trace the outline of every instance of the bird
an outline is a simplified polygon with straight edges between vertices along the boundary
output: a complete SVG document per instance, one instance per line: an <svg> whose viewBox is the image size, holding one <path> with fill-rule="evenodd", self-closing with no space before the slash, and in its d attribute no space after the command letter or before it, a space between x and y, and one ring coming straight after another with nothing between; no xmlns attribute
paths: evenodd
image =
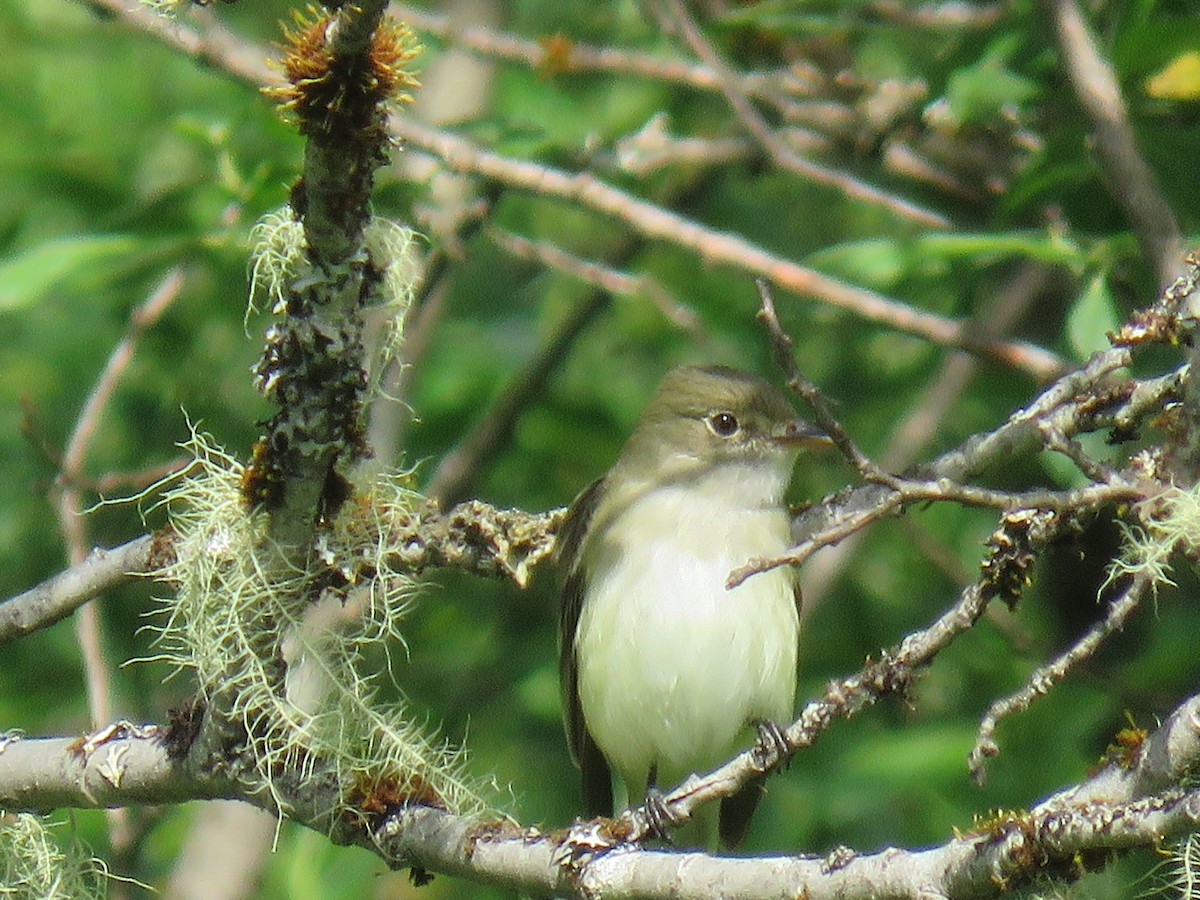
<svg viewBox="0 0 1200 900"><path fill-rule="evenodd" d="M589 817L609 815L630 802L657 797L690 775L712 769L752 742L755 727L789 720L795 704L800 623L796 574L787 566L758 573L732 589L725 588L729 573L752 558L778 556L790 549L790 525L784 497L797 456L804 448L830 442L827 435L797 415L781 391L761 377L729 367L688 365L669 370L650 399L613 466L572 501L559 531L556 554L562 581L559 633L560 686L569 751L581 771L584 808ZM697 811L687 841L703 848L734 847L742 840L762 792L761 777L736 795Z"/></svg>

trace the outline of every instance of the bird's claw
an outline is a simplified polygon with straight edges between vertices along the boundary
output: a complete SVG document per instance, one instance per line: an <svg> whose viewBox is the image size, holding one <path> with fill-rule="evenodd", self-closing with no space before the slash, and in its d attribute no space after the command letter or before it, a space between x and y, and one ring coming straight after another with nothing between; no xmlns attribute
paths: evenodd
<svg viewBox="0 0 1200 900"><path fill-rule="evenodd" d="M752 720L757 732L757 737L753 750L756 762L766 770L781 766L786 766L790 759L792 749L788 741L784 727L773 721L764 718Z"/></svg>
<svg viewBox="0 0 1200 900"><path fill-rule="evenodd" d="M687 820L672 811L662 791L652 786L647 788L644 801L644 810L649 829L648 834L654 838L668 844L673 844L671 833L673 829L683 824Z"/></svg>

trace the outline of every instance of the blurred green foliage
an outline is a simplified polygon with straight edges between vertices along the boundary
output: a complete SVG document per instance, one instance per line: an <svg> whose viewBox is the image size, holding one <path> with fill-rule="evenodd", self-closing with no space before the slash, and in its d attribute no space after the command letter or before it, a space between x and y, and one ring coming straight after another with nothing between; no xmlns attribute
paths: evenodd
<svg viewBox="0 0 1200 900"><path fill-rule="evenodd" d="M176 458L190 418L244 458L268 409L249 384L264 316L243 327L247 231L260 215L279 206L298 171L303 145L253 89L75 2L0 0L0 172L0 541L11 563L0 572L0 597L13 594L62 568L65 554L49 495L62 447L107 357L127 329L129 315L173 266L186 272L182 294L143 339L92 443L87 474L146 471ZM1088 128L1071 96L1046 27L1030 0L993 5L995 20L943 30L886 17L877 3L763 2L736 5L705 29L739 69L773 68L803 58L827 73L922 84L921 100L890 119L881 134L837 137L824 160L946 213L956 225L937 234L751 159L717 166L672 168L639 178L617 168L613 145L663 110L673 133L714 137L738 132L723 97L641 77L497 65L481 112L460 130L500 153L597 176L718 230L740 234L783 256L947 317L982 316L1024 276L1035 272L1039 288L1012 333L1078 361L1102 345L1105 331L1156 294L1152 273L1088 149ZM832 730L773 782L747 849L810 852L938 843L992 809L1019 809L1085 774L1129 715L1148 727L1193 689L1200 671L1190 575L1048 698L1002 725L987 786L974 787L963 764L980 714L1089 624L1114 538L1103 524L1049 555L1016 614L1001 611L953 646L921 679L909 704L891 700ZM698 334L675 327L644 295L612 298L470 482L470 495L531 510L561 505L609 465L657 378L674 363L704 359L772 373L751 280L667 243L637 239L619 221L531 194L499 189L490 223L653 278L698 316ZM524 822L560 827L575 815L577 786L558 724L554 578L543 570L527 592L451 572L435 574L394 659L397 684L427 719L470 748L475 770L496 775L495 805ZM418 363L408 372L403 460L428 476L592 287L502 251L483 231L473 231L450 257L445 296ZM938 506L874 528L805 625L802 698L939 614L973 572L994 515ZM953 353L805 298L780 295L780 312L804 371L821 385L856 440L879 455ZM1187 234L1197 232L1200 109L1194 102L1149 96L1144 83L1200 39L1200 21L1186 2L1100 3L1095 23L1128 97L1140 143ZM78 651L69 621L5 648L0 658L0 725L36 734L77 733L88 726ZM265 898L408 897L410 887L373 857L285 824L260 893ZM500 30L686 57L636 2L494 3ZM118 714L154 722L189 691L153 665L117 666L148 651L144 626L155 588L142 584L106 595L100 607ZM935 108L957 136L995 147L997 189L965 195L903 178L881 164L884 138L918 134ZM1029 376L984 360L924 437L923 458L999 422L1038 389ZM189 808L154 815L143 840L113 865L121 873L161 886L186 836ZM256 0L214 10L244 40L268 46L294 4ZM427 185L393 169L380 172L377 213L409 222L431 201ZM90 541L109 546L145 531L136 505L101 506L88 516ZM1078 896L1123 898L1154 863L1139 856L1087 881ZM848 468L830 455L797 472L794 498L811 500L848 482ZM1019 459L992 480L1016 488L1068 477L1061 469ZM438 877L420 897L494 896L494 892ZM78 828L104 856L102 817L82 813ZM429 62L448 52L444 41L424 34Z"/></svg>

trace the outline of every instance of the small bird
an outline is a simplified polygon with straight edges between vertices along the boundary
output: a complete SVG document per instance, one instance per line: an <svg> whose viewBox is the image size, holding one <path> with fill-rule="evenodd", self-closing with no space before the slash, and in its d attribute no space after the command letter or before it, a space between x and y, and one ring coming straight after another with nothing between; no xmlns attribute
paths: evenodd
<svg viewBox="0 0 1200 900"><path fill-rule="evenodd" d="M804 446L830 442L826 435L797 416L781 392L760 377L723 366L684 366L666 374L611 470L584 490L570 506L559 535L558 560L564 580L560 624L560 679L569 749L580 770L587 815L613 814L613 771L621 780L621 806L715 767L752 741L755 726L789 720L794 709L799 629L799 592L793 570L781 567L753 576L731 591L724 586L729 573L752 558L783 554L790 546L789 517L782 501L795 459ZM710 848L739 844L762 792L761 780L709 810L701 809L688 841Z"/></svg>

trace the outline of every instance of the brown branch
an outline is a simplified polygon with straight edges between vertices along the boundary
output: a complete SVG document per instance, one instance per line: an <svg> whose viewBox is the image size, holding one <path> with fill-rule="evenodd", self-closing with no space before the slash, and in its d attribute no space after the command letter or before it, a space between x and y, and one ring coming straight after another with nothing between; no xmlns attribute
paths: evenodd
<svg viewBox="0 0 1200 900"><path fill-rule="evenodd" d="M445 503L453 503L463 499L482 466L495 455L511 435L518 418L542 393L551 374L558 369L581 334L610 303L610 295L595 289L578 302L541 348L508 382L484 415L455 447L442 458L426 489L427 493Z"/></svg>
<svg viewBox="0 0 1200 900"><path fill-rule="evenodd" d="M703 62L717 74L719 87L739 121L766 151L769 157L780 169L797 174L816 183L836 188L849 198L878 206L924 227L944 229L952 225L945 216L906 199L892 195L849 174L832 169L797 155L771 127L739 86L739 79L697 26L682 0L670 0L677 21L690 47Z"/></svg>
<svg viewBox="0 0 1200 900"><path fill-rule="evenodd" d="M880 325L945 346L961 347L997 360L1042 379L1058 374L1065 364L1057 355L1028 343L979 339L963 321L949 319L839 280L777 256L736 234L717 231L621 190L586 172L570 173L525 160L506 157L481 148L459 136L406 119L393 119L395 133L410 144L439 157L453 170L478 174L524 191L573 202L617 218L647 238L665 241L688 249L706 261L726 264L771 281L777 287L807 296Z"/></svg>
<svg viewBox="0 0 1200 900"><path fill-rule="evenodd" d="M500 247L516 257L535 262L563 273L610 294L649 299L659 310L667 321L688 332L694 342L701 343L708 340L699 315L693 308L674 297L657 281L648 275L634 275L594 260L580 258L547 241L535 241L497 227L488 229L489 237Z"/></svg>
<svg viewBox="0 0 1200 900"><path fill-rule="evenodd" d="M1076 0L1044 0L1072 87L1093 128L1097 153L1110 192L1124 212L1137 236L1145 256L1155 271L1161 286L1169 285L1182 273L1184 245L1180 228L1172 210L1160 191L1156 177L1138 149L1126 107L1116 76L1107 60L1101 56L1094 37Z"/></svg>
<svg viewBox="0 0 1200 900"><path fill-rule="evenodd" d="M573 71L595 71L674 83L709 92L721 90L721 75L708 67L690 62L619 48L593 46L563 37L538 41L477 26L455 27L450 18L404 4L392 4L395 13L416 28L477 54L519 63L535 70L562 69ZM738 87L749 95L778 103L786 96L801 96L815 91L817 80L806 77L797 67L738 75Z"/></svg>

